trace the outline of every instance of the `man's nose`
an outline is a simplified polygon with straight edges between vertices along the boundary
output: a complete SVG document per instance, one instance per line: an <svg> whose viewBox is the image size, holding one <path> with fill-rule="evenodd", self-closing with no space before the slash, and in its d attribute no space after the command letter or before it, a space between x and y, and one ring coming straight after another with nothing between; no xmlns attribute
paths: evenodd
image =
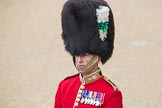
<svg viewBox="0 0 162 108"><path fill-rule="evenodd" d="M80 56L78 56L77 60L79 61L77 62L82 62L82 57Z"/></svg>

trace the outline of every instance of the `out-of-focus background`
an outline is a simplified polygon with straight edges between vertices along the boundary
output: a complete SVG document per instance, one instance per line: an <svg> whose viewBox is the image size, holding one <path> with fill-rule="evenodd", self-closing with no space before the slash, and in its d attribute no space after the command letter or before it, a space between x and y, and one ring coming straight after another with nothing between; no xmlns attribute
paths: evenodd
<svg viewBox="0 0 162 108"><path fill-rule="evenodd" d="M73 65L71 56L66 51L65 53L63 42L61 38L61 27L60 18L61 10L65 1L66 0L0 0L0 108L53 108L54 97L59 81L70 75L77 73ZM162 57L161 59L162 51L162 9L162 0L107 0L112 8L114 14L116 29L115 47L113 57L103 66L101 66L103 73L119 86L122 91L124 108L162 108Z"/></svg>

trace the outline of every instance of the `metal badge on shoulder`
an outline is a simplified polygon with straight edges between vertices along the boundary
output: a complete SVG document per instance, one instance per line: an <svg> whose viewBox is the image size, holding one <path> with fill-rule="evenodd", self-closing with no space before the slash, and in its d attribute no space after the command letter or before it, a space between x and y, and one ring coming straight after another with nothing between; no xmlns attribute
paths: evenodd
<svg viewBox="0 0 162 108"><path fill-rule="evenodd" d="M114 83L108 78L104 76L104 80L110 84L113 88L114 90L118 90L118 87L114 84L116 83Z"/></svg>

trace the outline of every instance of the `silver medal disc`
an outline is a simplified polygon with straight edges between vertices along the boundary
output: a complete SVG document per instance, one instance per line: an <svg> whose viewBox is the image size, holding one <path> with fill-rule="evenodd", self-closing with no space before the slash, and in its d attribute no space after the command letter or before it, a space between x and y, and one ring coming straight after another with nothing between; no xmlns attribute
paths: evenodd
<svg viewBox="0 0 162 108"><path fill-rule="evenodd" d="M94 104L93 103L93 99L90 100L90 105Z"/></svg>
<svg viewBox="0 0 162 108"><path fill-rule="evenodd" d="M94 99L92 105L95 105L96 101Z"/></svg>
<svg viewBox="0 0 162 108"><path fill-rule="evenodd" d="M84 102L84 104L87 104L88 103L88 99L86 98Z"/></svg>
<svg viewBox="0 0 162 108"><path fill-rule="evenodd" d="M99 100L98 102L97 100L95 106L99 106L100 104Z"/></svg>

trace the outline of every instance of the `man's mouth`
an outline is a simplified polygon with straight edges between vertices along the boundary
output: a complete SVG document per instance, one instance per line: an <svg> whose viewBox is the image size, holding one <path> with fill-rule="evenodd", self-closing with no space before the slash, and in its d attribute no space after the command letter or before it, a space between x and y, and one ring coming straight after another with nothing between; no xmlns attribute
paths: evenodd
<svg viewBox="0 0 162 108"><path fill-rule="evenodd" d="M77 68L83 68L85 66L83 65L76 65Z"/></svg>

